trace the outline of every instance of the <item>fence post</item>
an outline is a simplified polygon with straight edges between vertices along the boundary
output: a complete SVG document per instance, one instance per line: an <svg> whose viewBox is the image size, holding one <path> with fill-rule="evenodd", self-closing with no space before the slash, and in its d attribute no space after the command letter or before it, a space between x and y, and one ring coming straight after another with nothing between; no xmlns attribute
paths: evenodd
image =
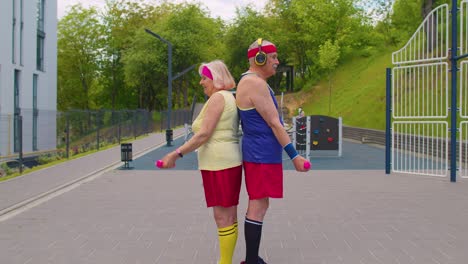
<svg viewBox="0 0 468 264"><path fill-rule="evenodd" d="M161 110L160 114L161 112L160 119L160 132L164 131L163 130L163 115Z"/></svg>
<svg viewBox="0 0 468 264"><path fill-rule="evenodd" d="M17 116L18 122L18 129L19 147L18 145L19 151L19 171L21 175L23 171L23 142L22 123L22 116L20 115Z"/></svg>
<svg viewBox="0 0 468 264"><path fill-rule="evenodd" d="M134 139L138 138L137 137L137 126L136 128L137 124L136 115L137 115L137 111L133 111L132 113L133 113L132 117L133 131Z"/></svg>
<svg viewBox="0 0 468 264"><path fill-rule="evenodd" d="M8 140L7 155L11 155L11 139L12 125L12 121L11 114L8 114ZM13 127L14 125L14 119L13 121ZM14 143L13 141L13 145L14 147Z"/></svg>
<svg viewBox="0 0 468 264"><path fill-rule="evenodd" d="M123 112L121 111L116 112L119 114L117 114L118 130L118 141L120 145L121 143L121 118L122 120L121 116Z"/></svg>
<svg viewBox="0 0 468 264"><path fill-rule="evenodd" d="M70 141L70 124L69 115L67 111L65 114L66 122L66 126L65 130L66 134L66 158L69 159L69 155Z"/></svg>
<svg viewBox="0 0 468 264"><path fill-rule="evenodd" d="M458 23L457 19L458 15L458 11L457 0L452 0L452 9L451 13L452 17L452 35L451 58L451 80L452 84L451 103L451 138L450 161L450 182L456 182L457 166L457 114L457 74L458 70L457 65L457 56L458 42L457 38L458 30Z"/></svg>
<svg viewBox="0 0 468 264"><path fill-rule="evenodd" d="M343 130L342 125L343 127L342 117L339 117L339 134L338 132L339 136L339 146L338 157L342 157L343 138Z"/></svg>
<svg viewBox="0 0 468 264"><path fill-rule="evenodd" d="M145 130L145 134L149 134L150 132L150 112L149 110L145 110L145 120L143 121L144 123Z"/></svg>
<svg viewBox="0 0 468 264"><path fill-rule="evenodd" d="M96 125L97 129L96 133L97 139L97 150L99 150L100 141L99 139L100 135L99 131L100 133L100 113L99 109L96 113Z"/></svg>
<svg viewBox="0 0 468 264"><path fill-rule="evenodd" d="M386 174L390 174L391 172L391 139L392 141L391 134L391 87L391 78L392 80L391 73L391 68L387 68L386 71L386 129L385 136L386 134L385 141L385 168Z"/></svg>

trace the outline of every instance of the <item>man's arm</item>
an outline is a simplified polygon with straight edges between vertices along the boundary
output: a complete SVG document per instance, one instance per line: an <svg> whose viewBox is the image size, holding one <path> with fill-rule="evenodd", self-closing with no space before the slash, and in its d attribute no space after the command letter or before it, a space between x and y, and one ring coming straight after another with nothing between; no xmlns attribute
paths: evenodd
<svg viewBox="0 0 468 264"><path fill-rule="evenodd" d="M259 78L250 78L245 81L244 85L249 94L250 100L257 111L262 117L268 125L272 130L276 138L282 147L290 143L290 139L282 124L281 124L278 112L271 97L270 92L265 81Z"/></svg>

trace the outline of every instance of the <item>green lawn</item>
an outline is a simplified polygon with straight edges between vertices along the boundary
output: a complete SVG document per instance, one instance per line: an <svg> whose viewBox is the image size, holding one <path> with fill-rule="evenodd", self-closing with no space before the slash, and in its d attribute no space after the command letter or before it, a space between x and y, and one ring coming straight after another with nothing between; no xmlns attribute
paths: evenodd
<svg viewBox="0 0 468 264"><path fill-rule="evenodd" d="M385 129L385 112L386 68L391 66L391 51L382 51L372 56L368 57L352 58L340 65L336 70L332 76L331 114L329 111L329 91L328 80L323 80L313 87L304 88L308 93L312 93L308 102L302 105L307 115L327 115L337 117L342 117L344 125L383 130Z"/></svg>

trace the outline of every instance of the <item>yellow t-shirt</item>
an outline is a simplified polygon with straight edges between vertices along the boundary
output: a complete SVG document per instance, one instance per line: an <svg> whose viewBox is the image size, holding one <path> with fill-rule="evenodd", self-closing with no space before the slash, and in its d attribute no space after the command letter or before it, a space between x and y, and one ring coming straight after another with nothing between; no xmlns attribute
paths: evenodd
<svg viewBox="0 0 468 264"><path fill-rule="evenodd" d="M231 92L224 90L217 92L223 95L225 104L224 109L212 135L209 140L198 149L198 160L199 170L206 170L215 171L235 167L241 165L242 163L239 141L238 128L239 130L239 119L235 99ZM209 99L203 107L200 113L193 123L192 128L195 133L200 131L206 111L206 107L209 101Z"/></svg>

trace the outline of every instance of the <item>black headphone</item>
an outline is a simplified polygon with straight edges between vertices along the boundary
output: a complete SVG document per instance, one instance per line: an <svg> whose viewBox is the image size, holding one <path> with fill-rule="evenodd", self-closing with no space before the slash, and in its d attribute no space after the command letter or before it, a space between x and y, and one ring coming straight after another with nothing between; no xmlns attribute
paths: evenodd
<svg viewBox="0 0 468 264"><path fill-rule="evenodd" d="M256 54L254 58L254 61L256 65L261 66L265 65L267 60L267 54L264 52L263 52L261 48L262 48L263 39L261 38L260 37L257 41L259 51Z"/></svg>

